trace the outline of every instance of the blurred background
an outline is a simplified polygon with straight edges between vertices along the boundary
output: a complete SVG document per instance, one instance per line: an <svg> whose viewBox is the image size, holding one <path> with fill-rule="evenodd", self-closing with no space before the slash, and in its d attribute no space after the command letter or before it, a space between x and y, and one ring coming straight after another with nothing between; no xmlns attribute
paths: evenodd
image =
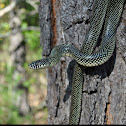
<svg viewBox="0 0 126 126"><path fill-rule="evenodd" d="M0 0L0 124L47 124L47 118L48 114L46 104L47 83L46 80L46 71L41 69L42 70L32 70L28 68L28 64L35 60L41 59L42 50L42 46L40 44L40 38L39 17L38 10L39 0Z"/></svg>

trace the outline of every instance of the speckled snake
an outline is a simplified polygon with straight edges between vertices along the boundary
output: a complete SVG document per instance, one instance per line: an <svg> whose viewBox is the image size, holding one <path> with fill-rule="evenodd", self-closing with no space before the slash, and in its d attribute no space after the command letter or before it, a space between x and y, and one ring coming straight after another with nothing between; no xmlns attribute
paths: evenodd
<svg viewBox="0 0 126 126"><path fill-rule="evenodd" d="M125 0L96 0L94 6L94 11L90 25L90 27L82 46L81 50L79 50L74 46L71 44L65 44L59 45L53 48L49 57L39 60L35 61L30 64L29 63L29 68L33 69L46 68L52 66L53 66L59 62L61 57L63 56L67 56L71 57L76 60L74 71L72 84L71 101L70 120L69 118L70 124L78 124L80 119L81 103L82 90L83 80L83 72L81 68L81 65L86 67L90 67L97 66L104 64L105 62L109 60L112 55L115 48L115 37L116 31L120 18ZM102 39L101 43L97 52L93 52L97 44L102 28L103 30L102 35Z"/></svg>

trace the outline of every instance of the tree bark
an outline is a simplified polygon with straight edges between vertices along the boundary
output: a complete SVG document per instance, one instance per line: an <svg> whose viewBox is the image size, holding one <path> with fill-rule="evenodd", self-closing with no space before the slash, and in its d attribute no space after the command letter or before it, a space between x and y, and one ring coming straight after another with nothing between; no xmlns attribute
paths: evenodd
<svg viewBox="0 0 126 126"><path fill-rule="evenodd" d="M82 95L82 109L81 113L80 124L126 124L126 75L126 15L126 5L125 5L121 20L117 30L116 39L117 37L116 44L116 48L110 60L104 64L100 66L91 68L87 68L84 72L83 97ZM42 55L47 56L50 54L51 50L54 46L66 43L72 43L80 49L87 33L90 25L90 21L93 11L94 4L94 0L60 0L40 0L39 13L40 18L41 36L41 42L43 47L43 51ZM69 124L69 116L71 97L71 87L73 74L73 70L75 62L72 58L66 57L62 57L59 63L53 67L47 69L47 79L48 83L47 90L47 96L48 118L48 124Z"/></svg>

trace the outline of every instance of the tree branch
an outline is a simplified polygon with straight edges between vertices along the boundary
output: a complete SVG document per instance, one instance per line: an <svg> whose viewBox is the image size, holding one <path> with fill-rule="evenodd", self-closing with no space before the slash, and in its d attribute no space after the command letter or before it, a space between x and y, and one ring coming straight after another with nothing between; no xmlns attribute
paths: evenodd
<svg viewBox="0 0 126 126"><path fill-rule="evenodd" d="M12 1L14 2L10 2L12 3L0 11L0 18L5 14L12 10L16 5L16 1Z"/></svg>

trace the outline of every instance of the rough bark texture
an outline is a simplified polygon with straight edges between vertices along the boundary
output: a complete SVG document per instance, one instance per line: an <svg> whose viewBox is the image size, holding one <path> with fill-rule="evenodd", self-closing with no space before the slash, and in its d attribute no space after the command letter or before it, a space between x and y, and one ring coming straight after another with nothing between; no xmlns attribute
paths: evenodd
<svg viewBox="0 0 126 126"><path fill-rule="evenodd" d="M103 65L98 67L88 68L85 70L84 75L83 93L82 100L82 108L81 115L80 124L126 124L126 5L123 12L123 13L117 32L117 46L111 59ZM94 0L40 0L39 12L40 16L41 38L41 42L43 46L43 56L48 56L51 50L55 45L59 45L65 43L72 43L80 49L87 33L90 25L90 21L92 14L93 10ZM57 65L48 69L47 70L48 87L47 92L48 121L49 124L69 124L69 116L71 93L71 85L73 73L74 63L72 59L67 57L63 57Z"/></svg>

